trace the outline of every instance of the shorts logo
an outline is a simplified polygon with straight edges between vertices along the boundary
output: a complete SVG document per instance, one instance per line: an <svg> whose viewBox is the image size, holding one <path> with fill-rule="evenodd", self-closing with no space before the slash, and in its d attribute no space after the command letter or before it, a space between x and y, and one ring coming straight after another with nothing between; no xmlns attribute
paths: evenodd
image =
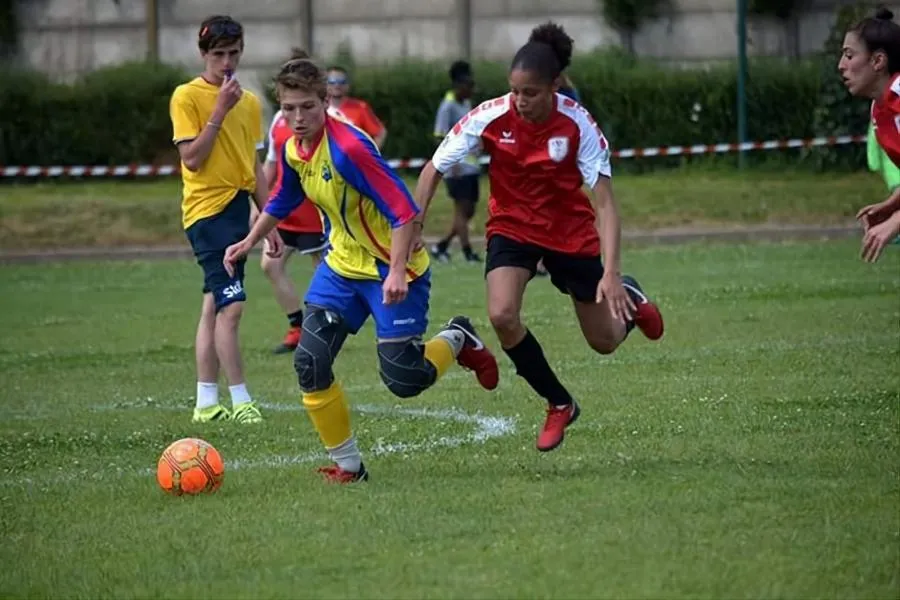
<svg viewBox="0 0 900 600"><path fill-rule="evenodd" d="M551 137L548 142L548 152L550 159L557 163L563 161L569 153L569 141L567 137Z"/></svg>
<svg viewBox="0 0 900 600"><path fill-rule="evenodd" d="M233 299L243 293L243 287L241 281L236 281L236 282L228 286L223 289L223 295L229 299Z"/></svg>
<svg viewBox="0 0 900 600"><path fill-rule="evenodd" d="M397 319L393 320L393 325L397 326L406 325L410 325L416 323L416 319L414 318L408 318L404 319Z"/></svg>

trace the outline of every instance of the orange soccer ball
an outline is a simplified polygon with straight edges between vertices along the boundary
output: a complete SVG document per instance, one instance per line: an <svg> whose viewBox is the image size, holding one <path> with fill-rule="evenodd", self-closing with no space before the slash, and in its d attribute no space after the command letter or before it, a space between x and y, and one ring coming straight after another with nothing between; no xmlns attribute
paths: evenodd
<svg viewBox="0 0 900 600"><path fill-rule="evenodd" d="M167 493L179 496L184 494L193 495L215 491L221 486L224 475L224 464L220 454L212 445L202 439L186 438L173 443L161 454L157 468L157 480L161 488Z"/></svg>

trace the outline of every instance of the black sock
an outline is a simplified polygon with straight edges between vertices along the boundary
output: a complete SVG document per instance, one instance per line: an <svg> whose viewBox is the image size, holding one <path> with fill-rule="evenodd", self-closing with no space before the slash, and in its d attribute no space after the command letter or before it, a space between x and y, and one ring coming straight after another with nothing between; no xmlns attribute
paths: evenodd
<svg viewBox="0 0 900 600"><path fill-rule="evenodd" d="M516 367L517 374L525 379L536 392L554 406L564 406L569 405L574 401L566 389L559 381L546 359L539 343L529 330L522 341L514 347L504 350Z"/></svg>
<svg viewBox="0 0 900 600"><path fill-rule="evenodd" d="M446 253L448 249L451 239L452 241L452 236L441 240L437 243L437 247L438 253Z"/></svg>
<svg viewBox="0 0 900 600"><path fill-rule="evenodd" d="M463 246L462 249L464 256L469 257L473 255L473 251L471 245L466 244L468 245Z"/></svg>
<svg viewBox="0 0 900 600"><path fill-rule="evenodd" d="M303 318L303 313L302 309L292 313L288 314L287 317L291 327L294 328L294 327L298 328L302 326Z"/></svg>

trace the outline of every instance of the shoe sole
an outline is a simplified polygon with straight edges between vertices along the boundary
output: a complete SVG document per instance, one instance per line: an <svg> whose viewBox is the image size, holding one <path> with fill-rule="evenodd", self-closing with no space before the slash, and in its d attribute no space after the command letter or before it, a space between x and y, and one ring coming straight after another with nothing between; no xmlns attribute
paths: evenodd
<svg viewBox="0 0 900 600"><path fill-rule="evenodd" d="M575 411L573 415L570 419L563 431L563 434L555 445L548 447L543 448L539 446L537 447L538 451L543 452L549 452L556 449L561 445L565 438L565 430L572 425L577 421L580 415L580 407L576 401L575 406Z"/></svg>

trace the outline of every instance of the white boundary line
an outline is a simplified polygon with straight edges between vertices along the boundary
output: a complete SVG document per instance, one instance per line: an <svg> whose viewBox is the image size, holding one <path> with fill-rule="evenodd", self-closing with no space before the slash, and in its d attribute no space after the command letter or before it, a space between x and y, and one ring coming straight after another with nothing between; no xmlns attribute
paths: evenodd
<svg viewBox="0 0 900 600"><path fill-rule="evenodd" d="M430 437L423 441L415 442L377 440L371 448L363 450L363 454L376 457L397 454L404 455L408 453L429 453L441 448L454 448L469 444L482 444L489 440L513 434L516 429L516 420L510 417L470 414L456 408L441 409L392 407L373 405L355 405L351 410L362 414L394 415L412 419L432 419L444 424L452 422L473 425L475 430L465 435ZM151 476L156 473L154 467L133 470L119 469L115 471L89 472L76 470L46 477L11 477L0 480L0 487L27 485L46 486L82 480L107 480L111 478L129 476ZM301 454L288 454L267 456L255 458L225 458L226 472L251 469L283 468L327 459L325 453L321 451ZM143 404L136 401L124 404L95 406L91 410L102 412L141 409L190 411L189 407ZM260 403L264 410L276 412L306 412L300 404L282 404Z"/></svg>

